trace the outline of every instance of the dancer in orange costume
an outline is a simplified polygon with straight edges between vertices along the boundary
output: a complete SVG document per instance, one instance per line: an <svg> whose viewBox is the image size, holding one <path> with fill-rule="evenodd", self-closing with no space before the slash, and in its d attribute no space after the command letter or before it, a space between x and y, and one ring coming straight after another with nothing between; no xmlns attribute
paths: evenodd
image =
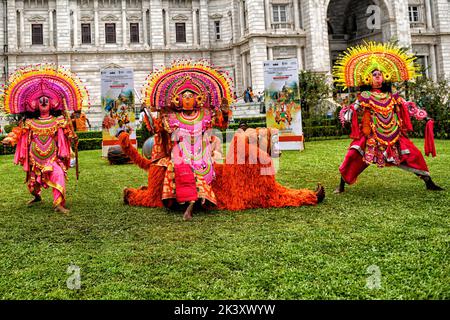
<svg viewBox="0 0 450 320"><path fill-rule="evenodd" d="M255 142L260 141L247 132L238 132L233 139L225 164L215 163L212 157L210 129L214 126L226 128L231 94L229 80L215 70L203 63L188 64L182 63L170 67L152 76L146 89L146 104L151 106L152 111L158 111L158 116L154 119L148 111L144 120L150 132L154 134L154 144L150 161L144 158L131 146L127 133L122 133L119 138L123 150L140 167L148 172L148 186L137 189L128 188L124 189L124 200L126 204L154 207L176 207L183 204L186 208L184 215L185 220L191 220L195 202L203 207L233 210L239 210L252 208L314 205L322 201L325 195L323 187L319 186L316 192L309 190L291 190L276 183L274 176L274 168L269 149L262 150ZM270 137L270 129L265 129L266 136ZM177 174L188 179L177 178Z"/></svg>

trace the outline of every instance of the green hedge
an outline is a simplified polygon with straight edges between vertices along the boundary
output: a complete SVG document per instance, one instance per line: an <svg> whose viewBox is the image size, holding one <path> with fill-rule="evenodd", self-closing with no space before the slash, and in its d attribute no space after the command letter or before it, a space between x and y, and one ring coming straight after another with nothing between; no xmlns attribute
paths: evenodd
<svg viewBox="0 0 450 320"><path fill-rule="evenodd" d="M90 138L88 139L79 139L78 148L79 151L84 150L88 150L101 149L102 147L102 138Z"/></svg>
<svg viewBox="0 0 450 320"><path fill-rule="evenodd" d="M17 124L9 124L4 126L4 130L6 133L10 133L11 132L13 128L17 126Z"/></svg>
<svg viewBox="0 0 450 320"><path fill-rule="evenodd" d="M91 139L98 138L102 139L102 131L85 131L83 132L76 132L77 135L80 140L83 139Z"/></svg>
<svg viewBox="0 0 450 320"><path fill-rule="evenodd" d="M450 120L435 120L434 123L434 134L436 139L450 139ZM425 121L418 121L414 119L412 121L414 129L414 132L410 132L408 136L418 138L423 138L425 133L425 129L426 123Z"/></svg>
<svg viewBox="0 0 450 320"><path fill-rule="evenodd" d="M244 121L248 123L261 122L265 122L266 118L265 116L260 116L262 117L256 117L238 118L234 118L233 122L229 123L232 124L236 123L238 126L239 122Z"/></svg>
<svg viewBox="0 0 450 320"><path fill-rule="evenodd" d="M0 155L11 154L13 154L15 151L15 147L8 146L4 146L0 144ZM7 136L5 135L0 135L0 141L4 139Z"/></svg>
<svg viewBox="0 0 450 320"><path fill-rule="evenodd" d="M266 122L248 122L247 125L250 128L266 127ZM228 126L228 130L234 130L238 129L239 125L239 123L233 123Z"/></svg>
<svg viewBox="0 0 450 320"><path fill-rule="evenodd" d="M303 119L303 126L306 127L328 126L337 126L337 125L341 126L340 122L337 119L333 118L325 118L323 119Z"/></svg>
<svg viewBox="0 0 450 320"><path fill-rule="evenodd" d="M334 137L338 137L349 134L347 127L335 126L320 126L308 127L304 126L303 129L305 140L309 140L311 138L317 138Z"/></svg>

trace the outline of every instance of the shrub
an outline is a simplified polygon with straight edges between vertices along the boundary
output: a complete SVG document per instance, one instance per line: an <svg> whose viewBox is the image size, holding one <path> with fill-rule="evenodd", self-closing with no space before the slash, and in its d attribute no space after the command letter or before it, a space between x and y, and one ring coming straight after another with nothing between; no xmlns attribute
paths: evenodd
<svg viewBox="0 0 450 320"><path fill-rule="evenodd" d="M434 131L436 138L446 139L450 139L450 84L448 80L441 80L436 83L426 77L422 77L413 82L407 84L406 90L408 100L414 101L419 107L425 109L427 112L429 117L433 118L435 122ZM416 137L423 137L424 133L425 122L413 119L414 132L409 135Z"/></svg>
<svg viewBox="0 0 450 320"><path fill-rule="evenodd" d="M303 119L307 119L317 117L321 117L329 110L322 110L324 107L323 101L324 101L331 96L332 90L327 80L327 76L325 74L310 72L312 71L300 71L299 76L300 102L302 109L302 115Z"/></svg>
<svg viewBox="0 0 450 320"><path fill-rule="evenodd" d="M102 131L86 131L84 132L77 132L77 135L80 140L83 139L89 139L98 138L102 138Z"/></svg>
<svg viewBox="0 0 450 320"><path fill-rule="evenodd" d="M79 151L84 150L88 150L101 149L102 147L102 138L91 138L87 139L79 139L78 145L78 149Z"/></svg>
<svg viewBox="0 0 450 320"><path fill-rule="evenodd" d="M0 155L11 154L13 154L15 151L15 147L7 146L0 145ZM0 141L2 141L6 136L7 135L0 135Z"/></svg>
<svg viewBox="0 0 450 320"><path fill-rule="evenodd" d="M17 124L7 124L9 125L5 125L4 128L5 133L9 133L11 132L13 128L17 126Z"/></svg>

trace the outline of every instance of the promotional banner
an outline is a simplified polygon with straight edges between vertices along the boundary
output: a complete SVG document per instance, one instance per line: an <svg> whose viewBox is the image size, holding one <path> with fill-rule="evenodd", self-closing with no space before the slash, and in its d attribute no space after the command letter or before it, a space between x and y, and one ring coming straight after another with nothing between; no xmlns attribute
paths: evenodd
<svg viewBox="0 0 450 320"><path fill-rule="evenodd" d="M283 60L273 60L264 62L264 71L265 93L264 99L266 110L266 120L268 128L275 128L279 130L280 134L279 138L281 150L304 150L303 139L302 122L298 80L298 63L297 59L285 59Z"/></svg>
<svg viewBox="0 0 450 320"><path fill-rule="evenodd" d="M112 146L119 145L118 134L122 131L128 131L132 142L136 147L135 108L134 82L133 75L133 70L130 68L115 68L113 69L105 69L101 71L101 103L104 114L102 129L103 133L102 152L102 156L106 157L108 153L108 149Z"/></svg>

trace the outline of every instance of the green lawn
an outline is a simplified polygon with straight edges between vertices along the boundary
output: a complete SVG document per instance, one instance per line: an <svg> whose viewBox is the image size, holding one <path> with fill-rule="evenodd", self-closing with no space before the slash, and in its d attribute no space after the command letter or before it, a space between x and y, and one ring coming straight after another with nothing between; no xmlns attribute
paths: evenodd
<svg viewBox="0 0 450 320"><path fill-rule="evenodd" d="M44 202L28 209L25 203L30 197L23 183L25 176L21 168L12 164L12 156L0 156L0 298L5 299L450 299L450 192L427 192L422 181L412 174L396 168L377 169L372 166L365 171L356 185L347 188L347 193L338 196L331 193L339 180L338 168L350 140L331 140L307 143L305 152L284 152L277 178L284 185L297 188L314 188L317 182L323 183L327 192L326 202L316 207L253 210L238 212L209 212L196 214L192 222L182 222L182 213L173 213L166 210L124 206L122 202L122 188L146 185L147 174L133 165L112 166L100 158L100 150L80 152L80 180L75 182L75 172L71 169L68 187L68 207L72 210L69 217L52 212L51 190L44 190ZM450 191L450 141L436 141L438 158L426 158L435 182ZM81 290L67 289L67 268L71 263L81 268ZM381 288L368 289L366 285L372 275L366 270L372 265L377 266L381 274ZM422 150L424 140L414 140Z"/></svg>

